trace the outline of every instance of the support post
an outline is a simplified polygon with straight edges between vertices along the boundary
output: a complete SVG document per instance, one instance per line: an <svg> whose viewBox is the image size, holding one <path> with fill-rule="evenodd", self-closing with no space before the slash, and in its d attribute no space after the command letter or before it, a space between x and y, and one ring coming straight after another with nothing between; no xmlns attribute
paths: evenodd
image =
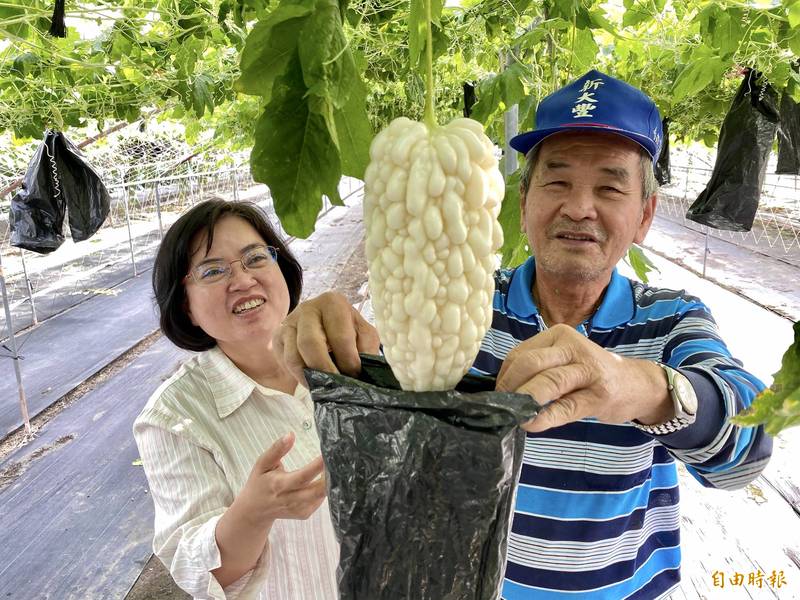
<svg viewBox="0 0 800 600"><path fill-rule="evenodd" d="M123 188L123 193L125 210L125 214L128 234L131 259L132 264L133 268L133 277L137 276L137 272L135 260L134 251L132 240L132 234L130 220L129 205L128 194L129 190L127 188Z"/></svg>
<svg viewBox="0 0 800 600"><path fill-rule="evenodd" d="M28 275L24 254L24 250L20 248L20 254L28 297L31 309L32 325L34 326L38 325L38 319L30 279Z"/></svg>
<svg viewBox="0 0 800 600"><path fill-rule="evenodd" d="M16 341L11 312L9 304L5 279L2 266L2 257L0 253L0 291L2 295L9 341L10 343L15 374L18 386L19 405L25 431L28 436L32 434L27 404L19 362L19 358Z"/></svg>
<svg viewBox="0 0 800 600"><path fill-rule="evenodd" d="M155 190L156 206L158 222L160 237L163 241L164 234L163 229L161 209L160 193L159 188L158 181L156 181L155 186Z"/></svg>

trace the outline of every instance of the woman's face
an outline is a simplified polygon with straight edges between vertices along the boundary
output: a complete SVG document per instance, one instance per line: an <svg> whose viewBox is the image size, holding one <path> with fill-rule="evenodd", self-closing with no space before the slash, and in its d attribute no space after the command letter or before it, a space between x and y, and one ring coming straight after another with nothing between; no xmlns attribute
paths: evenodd
<svg viewBox="0 0 800 600"><path fill-rule="evenodd" d="M239 261L243 253L255 246L268 244L250 223L238 216L225 216L215 226L212 245L206 254L207 237L204 233L196 236L190 249L190 270L201 263L211 259L220 259L231 264L231 277L206 285L201 284L189 275L185 281L187 303L186 310L193 324L199 327L216 340L223 352L228 348L235 351L236 346L259 345L266 343L270 348L272 336L288 313L290 302L287 284L277 263L271 262L264 267L245 271ZM244 309L247 304L256 306Z"/></svg>

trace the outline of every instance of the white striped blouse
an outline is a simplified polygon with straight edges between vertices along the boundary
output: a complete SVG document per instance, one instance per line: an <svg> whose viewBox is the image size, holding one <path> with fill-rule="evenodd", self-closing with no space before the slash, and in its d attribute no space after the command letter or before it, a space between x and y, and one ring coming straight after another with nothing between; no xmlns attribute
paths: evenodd
<svg viewBox="0 0 800 600"><path fill-rule="evenodd" d="M254 462L269 446L290 431L295 431L296 444L283 460L286 470L299 469L321 453L314 423L312 401L306 389L299 385L293 396L260 386L236 367L221 350L215 348L192 357L154 393L134 424L134 433L155 506L154 552L170 571L177 584L195 598L277 600L330 600L337 597L336 577L339 549L333 533L327 501L307 520L277 520L272 527L265 550L254 569L223 590L211 572L222 564L215 538L216 523L245 484Z"/></svg>

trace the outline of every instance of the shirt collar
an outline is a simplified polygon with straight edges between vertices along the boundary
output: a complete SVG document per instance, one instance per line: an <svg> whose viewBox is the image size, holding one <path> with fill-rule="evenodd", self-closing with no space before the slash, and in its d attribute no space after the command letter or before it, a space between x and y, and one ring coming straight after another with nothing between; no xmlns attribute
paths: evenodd
<svg viewBox="0 0 800 600"><path fill-rule="evenodd" d="M592 325L603 328L612 328L628 321L633 317L634 309L633 292L629 280L613 269L610 283L606 289L603 299L592 319ZM535 258L530 257L514 271L509 287L507 306L510 311L516 315L525 318L529 318L539 313L531 292L535 276Z"/></svg>
<svg viewBox="0 0 800 600"><path fill-rule="evenodd" d="M246 399L250 397L257 384L231 361L217 345L209 350L201 354L199 358L199 365L203 371L213 398L220 418L225 418L235 411Z"/></svg>

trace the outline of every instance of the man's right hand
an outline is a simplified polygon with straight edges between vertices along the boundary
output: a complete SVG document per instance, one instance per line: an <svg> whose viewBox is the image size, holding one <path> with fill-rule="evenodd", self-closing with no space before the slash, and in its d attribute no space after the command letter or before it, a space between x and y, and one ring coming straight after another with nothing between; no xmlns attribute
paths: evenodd
<svg viewBox="0 0 800 600"><path fill-rule="evenodd" d="M377 330L364 319L356 309L352 307L343 295L333 292L327 292L317 297L299 304L287 317L273 339L273 351L296 380L307 387L303 371L305 367L336 373L340 371L351 376L357 376L361 367L359 352L378 355L380 343ZM335 359L335 365L329 355L331 351Z"/></svg>

